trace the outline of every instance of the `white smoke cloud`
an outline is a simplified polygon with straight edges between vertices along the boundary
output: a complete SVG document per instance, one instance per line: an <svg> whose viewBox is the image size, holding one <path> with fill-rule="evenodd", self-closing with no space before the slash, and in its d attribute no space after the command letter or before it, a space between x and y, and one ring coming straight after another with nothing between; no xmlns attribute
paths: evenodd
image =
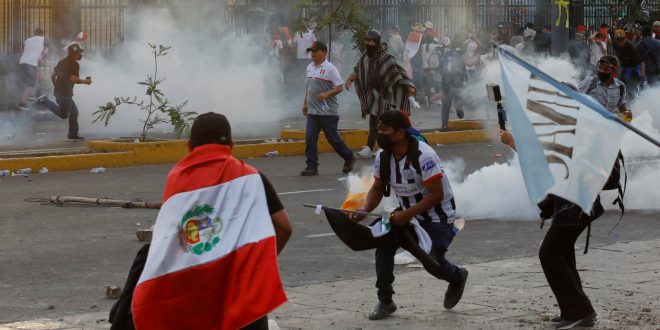
<svg viewBox="0 0 660 330"><path fill-rule="evenodd" d="M461 158L443 159L443 165L451 184L457 204L457 215L469 219L489 219L539 221L539 209L529 199L516 155L505 163L494 163L465 175L465 161ZM628 210L658 210L660 206L660 149L631 132L626 132L622 144L622 152L626 158L628 178L627 190L624 201ZM654 111L660 92L660 88L644 90L630 106L635 115L632 124L656 139L660 139L660 112ZM501 84L499 63L495 61L487 63L487 68L480 80L469 87L467 93L479 107L478 111L495 111L494 105L486 100L485 84L491 82ZM531 59L535 65L558 80L577 84L579 73L569 61L559 58ZM619 209L610 203L617 197L615 191L606 191L601 193L603 205L609 209ZM355 178L349 182L357 182Z"/></svg>
<svg viewBox="0 0 660 330"><path fill-rule="evenodd" d="M149 74L153 74L154 60L148 43L163 44L172 47L168 55L159 58L158 75L167 79L160 86L172 104L180 104L186 100L190 101L185 109L202 113L211 111L225 114L231 122L237 137L262 136L276 136L278 126L271 123L295 113L280 104L283 98L277 95L281 88L276 69L265 60L266 39L252 38L236 38L229 28L217 28L228 32L222 36L180 25L167 10L146 10L133 17L130 37L112 59L96 57L85 57L81 62L81 76L92 76L93 82L92 86L76 85L75 97L80 113L81 134L104 137L133 136L139 135L145 114L130 105L122 106L106 128L101 123L92 124L92 114L100 105L113 100L115 96L136 96L140 99L147 99L144 86L136 85ZM156 132L173 131L167 124L156 128Z"/></svg>

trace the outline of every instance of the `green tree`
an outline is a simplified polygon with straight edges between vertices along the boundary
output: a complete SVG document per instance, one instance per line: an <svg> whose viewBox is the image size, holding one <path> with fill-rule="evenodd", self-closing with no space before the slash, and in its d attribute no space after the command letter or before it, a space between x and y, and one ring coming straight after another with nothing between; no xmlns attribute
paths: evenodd
<svg viewBox="0 0 660 330"><path fill-rule="evenodd" d="M115 97L113 102L108 102L104 105L98 106L98 110L92 114L96 116L93 122L101 121L107 126L120 105L131 105L135 106L140 110L146 112L146 117L143 121L143 127L141 137L142 141L147 141L147 133L157 125L164 123L168 123L173 126L178 138L189 134L191 121L198 113L184 111L183 108L188 104L187 100L179 105L171 105L169 101L160 88L161 83L166 79L158 77L158 58L167 55L171 47L164 45L158 45L149 43L154 59L154 71L153 75L147 75L144 81L138 82L138 84L146 87L145 95L148 95L148 100L138 100L137 97Z"/></svg>
<svg viewBox="0 0 660 330"><path fill-rule="evenodd" d="M353 47L363 50L362 38L371 27L371 23L363 14L361 5L355 0L299 0L297 5L301 13L297 20L296 27L296 31L305 31L309 22L317 22L316 31L320 32L327 28L328 34L329 46L330 50L332 46L332 34L333 28L340 30L349 30L353 32ZM330 60L330 53L328 57Z"/></svg>

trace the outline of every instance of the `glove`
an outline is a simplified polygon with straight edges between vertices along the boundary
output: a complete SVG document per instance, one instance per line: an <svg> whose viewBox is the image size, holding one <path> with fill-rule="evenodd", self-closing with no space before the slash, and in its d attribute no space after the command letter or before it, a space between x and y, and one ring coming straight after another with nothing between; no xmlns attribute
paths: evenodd
<svg viewBox="0 0 660 330"><path fill-rule="evenodd" d="M421 107L421 105L416 101L414 96L409 96L408 99L410 103L411 106L416 109L420 109Z"/></svg>

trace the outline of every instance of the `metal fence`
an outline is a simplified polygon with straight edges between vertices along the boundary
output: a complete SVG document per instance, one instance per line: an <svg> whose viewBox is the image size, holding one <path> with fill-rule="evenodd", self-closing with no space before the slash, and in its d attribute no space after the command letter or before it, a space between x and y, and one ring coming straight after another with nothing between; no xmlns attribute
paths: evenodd
<svg viewBox="0 0 660 330"><path fill-rule="evenodd" d="M58 35L59 39L72 39L80 31L88 32L87 51L107 55L112 54L131 32L128 17L135 3L146 3L150 6L170 8L175 17L189 26L210 26L219 21L228 22L233 33L239 34L267 32L269 20L280 11L288 11L292 4L283 5L283 0L194 0L150 0L146 1L128 0L0 0L0 53L6 56L20 54L23 40L32 35L34 29L41 26L46 32L46 36ZM501 23L512 34L518 32L528 21L540 26L552 24L551 17L554 1L524 0L357 0L363 7L364 13L374 26L381 30L390 25L398 25L403 33L407 33L415 23L430 21L441 34L452 36L459 32L489 30ZM623 0L572 0L570 7L570 25L584 24L592 28L606 22L612 26L626 9ZM660 0L645 1L653 19L660 19ZM76 26L63 33L60 26L64 23ZM216 31L219 36L229 31ZM63 6L71 7L62 11ZM198 19L201 13L204 19Z"/></svg>

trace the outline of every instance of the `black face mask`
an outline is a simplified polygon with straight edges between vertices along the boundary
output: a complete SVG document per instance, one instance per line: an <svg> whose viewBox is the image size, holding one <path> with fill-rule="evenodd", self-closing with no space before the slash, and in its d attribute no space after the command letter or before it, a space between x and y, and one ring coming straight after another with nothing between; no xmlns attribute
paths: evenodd
<svg viewBox="0 0 660 330"><path fill-rule="evenodd" d="M597 74L600 81L604 83L608 81L611 78L612 74L610 73L598 72L598 74Z"/></svg>
<svg viewBox="0 0 660 330"><path fill-rule="evenodd" d="M376 53L379 47L379 45L365 45L366 49L366 54L371 57L372 56Z"/></svg>
<svg viewBox="0 0 660 330"><path fill-rule="evenodd" d="M391 134L386 134L378 133L377 138L377 142L380 147L385 150L391 150L394 144L391 140Z"/></svg>

